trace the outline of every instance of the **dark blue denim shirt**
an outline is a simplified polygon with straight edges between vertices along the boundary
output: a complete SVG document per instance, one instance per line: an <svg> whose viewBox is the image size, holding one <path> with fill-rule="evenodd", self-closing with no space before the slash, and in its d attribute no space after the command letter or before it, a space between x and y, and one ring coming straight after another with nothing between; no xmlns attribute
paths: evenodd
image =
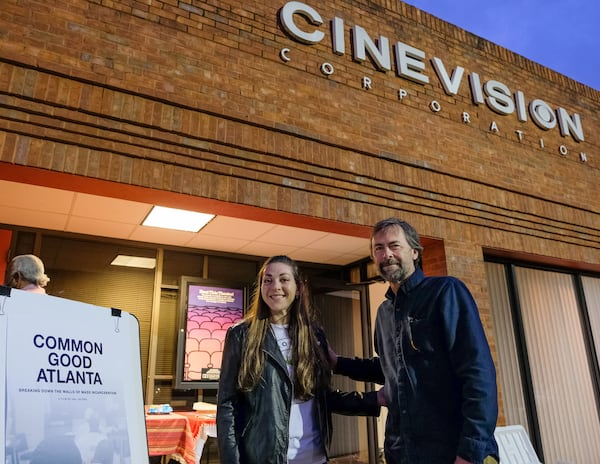
<svg viewBox="0 0 600 464"><path fill-rule="evenodd" d="M481 464L487 455L498 456L498 449L494 435L498 411L496 377L495 369L476 305L469 291L461 281L452 277L426 277L419 268L401 286L396 296L389 288L385 300L378 309L375 331L375 348L379 357L368 360L339 358L336 372L356 379L381 383L385 381L388 406L388 417L386 425L385 455L387 464L452 464L457 455L475 464Z"/></svg>

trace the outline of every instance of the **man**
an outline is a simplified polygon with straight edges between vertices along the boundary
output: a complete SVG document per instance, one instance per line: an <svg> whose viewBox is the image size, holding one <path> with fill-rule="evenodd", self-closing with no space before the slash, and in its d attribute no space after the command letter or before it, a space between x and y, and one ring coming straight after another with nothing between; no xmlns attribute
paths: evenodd
<svg viewBox="0 0 600 464"><path fill-rule="evenodd" d="M45 273L43 262L37 256L30 254L15 256L10 262L7 269L5 283L6 286L31 292L45 294L45 288L50 279Z"/></svg>
<svg viewBox="0 0 600 464"><path fill-rule="evenodd" d="M331 352L334 372L359 380L383 383L388 409L384 450L387 464L488 464L498 462L498 449L494 436L498 410L495 367L474 300L464 284L454 277L425 277L421 269L422 248L416 230L406 222L391 218L375 224L371 239L371 253L379 273L390 284L385 301L379 306L375 329L375 348L379 358L365 359L339 357Z"/></svg>

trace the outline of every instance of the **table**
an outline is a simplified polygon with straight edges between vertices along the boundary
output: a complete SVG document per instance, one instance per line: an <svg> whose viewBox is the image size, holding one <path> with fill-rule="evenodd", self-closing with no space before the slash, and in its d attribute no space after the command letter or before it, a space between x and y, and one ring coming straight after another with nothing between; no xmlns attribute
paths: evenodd
<svg viewBox="0 0 600 464"><path fill-rule="evenodd" d="M165 455L183 464L199 464L207 437L216 435L216 419L214 414L200 414L196 412L179 412L167 414L146 414L146 427L149 456Z"/></svg>
<svg viewBox="0 0 600 464"><path fill-rule="evenodd" d="M196 441L195 446L196 464L199 464L207 438L217 436L216 423L216 414L207 414L195 412L181 412L180 414L185 415L189 420L193 435Z"/></svg>

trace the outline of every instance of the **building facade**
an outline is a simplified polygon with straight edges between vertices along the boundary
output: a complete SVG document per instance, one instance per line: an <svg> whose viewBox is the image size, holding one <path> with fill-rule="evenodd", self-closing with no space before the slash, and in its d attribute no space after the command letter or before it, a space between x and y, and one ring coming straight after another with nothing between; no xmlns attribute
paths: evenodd
<svg viewBox="0 0 600 464"><path fill-rule="evenodd" d="M132 203L156 204L309 231L325 232L367 241L370 225L385 217L398 216L413 224L425 239L425 271L453 275L465 281L475 297L498 365L501 401L499 424L524 423L543 462L586 464L600 459L600 445L588 437L600 434L600 365L600 204L598 185L600 162L600 93L553 71L399 1L337 0L330 2L267 0L260 2L172 0L62 0L54 2L6 0L0 18L0 179L8 195L26 186ZM33 233L30 251L35 251L40 230L82 233L73 220L65 226L50 205L32 222L24 214L46 200L19 197L7 200L0 210L3 248L15 253L20 237ZM157 312L169 304L168 287L187 272L172 270L169 283L155 273L147 276L150 316L142 323L147 342L146 378L147 400L156 391L157 335L163 329ZM352 284L370 280L367 249L342 263L324 252L304 261L347 270ZM95 236L107 241L129 238L111 218L95 217L88 211L77 215L98 220ZM213 250L210 240L178 242L178 266L199 250ZM277 249L255 252L238 277L247 281L255 271L254 257L280 253ZM226 253L240 250L222 247L215 266L221 276L231 278ZM149 235L137 243L162 244L159 238ZM212 278L202 266L189 272ZM573 379L558 388L556 379Z"/></svg>

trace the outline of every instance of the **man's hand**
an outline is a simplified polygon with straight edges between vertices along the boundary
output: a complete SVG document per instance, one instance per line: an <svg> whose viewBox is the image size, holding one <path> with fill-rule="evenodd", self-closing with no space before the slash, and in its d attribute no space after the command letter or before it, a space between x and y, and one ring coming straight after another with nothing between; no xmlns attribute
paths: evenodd
<svg viewBox="0 0 600 464"><path fill-rule="evenodd" d="M473 464L468 461L464 459L459 456L457 456L455 460L454 464Z"/></svg>

